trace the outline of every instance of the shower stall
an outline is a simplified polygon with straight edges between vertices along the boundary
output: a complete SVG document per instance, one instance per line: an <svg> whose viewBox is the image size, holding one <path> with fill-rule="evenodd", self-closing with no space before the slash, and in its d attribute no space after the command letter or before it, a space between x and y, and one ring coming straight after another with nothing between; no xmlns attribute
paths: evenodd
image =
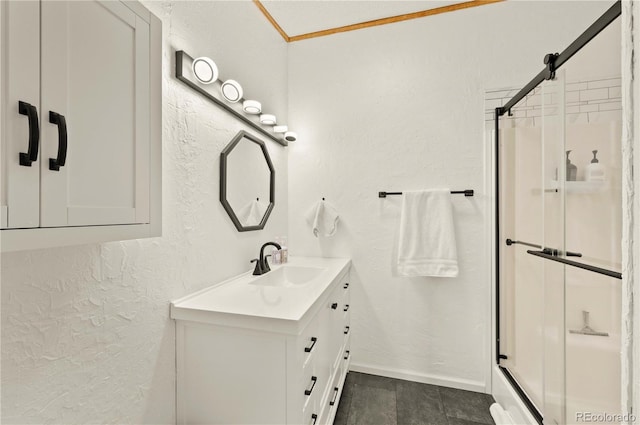
<svg viewBox="0 0 640 425"><path fill-rule="evenodd" d="M494 137L496 160L496 363L537 421L546 424L565 424L591 422L620 423L624 419L621 409L621 224L622 218L621 159L621 81L620 2L617 2L561 54L547 54L543 71L523 89L493 91L486 98L500 106L494 109L491 121L487 120L487 132Z"/></svg>

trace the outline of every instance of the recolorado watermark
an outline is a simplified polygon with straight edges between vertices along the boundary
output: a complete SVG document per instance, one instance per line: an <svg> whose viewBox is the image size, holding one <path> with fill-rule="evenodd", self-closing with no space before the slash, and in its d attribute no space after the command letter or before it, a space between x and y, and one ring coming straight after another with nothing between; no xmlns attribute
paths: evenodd
<svg viewBox="0 0 640 425"><path fill-rule="evenodd" d="M581 423L636 423L636 417L633 413L619 414L615 414L604 412L576 412L576 422Z"/></svg>

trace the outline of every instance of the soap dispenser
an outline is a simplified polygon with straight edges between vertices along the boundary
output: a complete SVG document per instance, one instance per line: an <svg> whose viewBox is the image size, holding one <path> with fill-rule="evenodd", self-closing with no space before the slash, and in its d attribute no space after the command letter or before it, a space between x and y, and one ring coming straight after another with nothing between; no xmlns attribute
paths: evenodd
<svg viewBox="0 0 640 425"><path fill-rule="evenodd" d="M569 181L576 181L577 173L577 166L571 163L569 156L571 150L567 150L566 153L566 180Z"/></svg>
<svg viewBox="0 0 640 425"><path fill-rule="evenodd" d="M600 164L597 158L598 150L592 150L593 158L590 163L586 168L586 181L605 181L605 169L604 165Z"/></svg>

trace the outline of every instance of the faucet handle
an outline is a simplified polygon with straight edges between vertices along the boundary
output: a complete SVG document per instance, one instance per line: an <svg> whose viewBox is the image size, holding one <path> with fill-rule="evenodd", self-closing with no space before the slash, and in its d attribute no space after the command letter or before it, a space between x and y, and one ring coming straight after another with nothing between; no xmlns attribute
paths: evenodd
<svg viewBox="0 0 640 425"><path fill-rule="evenodd" d="M256 265L253 272L253 275L262 275L264 272L260 261L257 258L252 260L251 259L250 263L256 263Z"/></svg>

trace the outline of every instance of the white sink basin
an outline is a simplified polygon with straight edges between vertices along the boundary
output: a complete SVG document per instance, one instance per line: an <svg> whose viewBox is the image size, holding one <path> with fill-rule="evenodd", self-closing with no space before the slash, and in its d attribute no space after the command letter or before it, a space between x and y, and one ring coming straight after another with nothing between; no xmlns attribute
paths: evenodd
<svg viewBox="0 0 640 425"><path fill-rule="evenodd" d="M264 286L287 287L293 287L307 284L321 274L326 269L318 267L304 266L284 265L258 277L249 284Z"/></svg>
<svg viewBox="0 0 640 425"><path fill-rule="evenodd" d="M273 270L261 276L255 276L249 271L202 289L172 302L171 309L171 318L178 320L244 328L299 335L308 324L312 317L313 306L318 305L327 289L345 276L350 266L350 259L337 258L290 257L289 263L282 265L273 265Z"/></svg>

